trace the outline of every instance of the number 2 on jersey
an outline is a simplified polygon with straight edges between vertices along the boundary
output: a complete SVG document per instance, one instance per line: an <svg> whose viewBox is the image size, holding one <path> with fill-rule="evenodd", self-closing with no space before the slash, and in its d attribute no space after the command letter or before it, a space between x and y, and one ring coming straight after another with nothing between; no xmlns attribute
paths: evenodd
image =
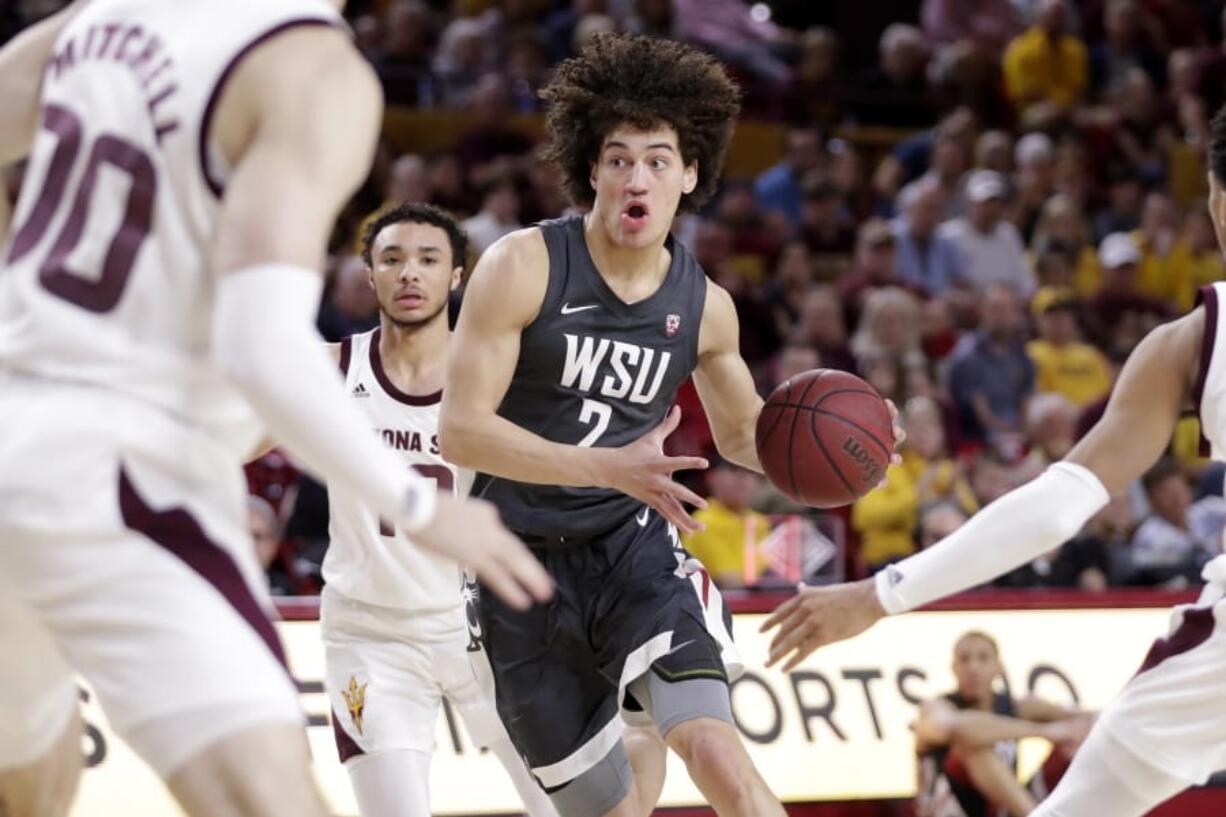
<svg viewBox="0 0 1226 817"><path fill-rule="evenodd" d="M39 280L47 291L83 309L100 314L108 312L118 304L141 247L151 228L157 189L155 165L140 148L116 136L105 133L94 140L62 226L39 268ZM82 124L80 118L64 107L49 104L44 107L41 127L58 139L39 196L23 224L14 235L8 261L11 265L25 256L41 241L65 198L67 184L82 145ZM68 259L81 243L89 217L95 189L104 165L127 175L129 184L126 201L117 227L103 257L89 266L96 267L79 273L68 266Z"/></svg>
<svg viewBox="0 0 1226 817"><path fill-rule="evenodd" d="M577 445L583 447L592 447L607 429L612 415L612 407L605 403L585 398L583 401L579 416L580 422L585 424L594 423L593 427Z"/></svg>
<svg viewBox="0 0 1226 817"><path fill-rule="evenodd" d="M431 464L414 464L411 468L424 476L435 481L438 490L452 491L454 486L453 475L451 469L443 465ZM379 522L379 535L390 537L395 535L394 525L380 517Z"/></svg>

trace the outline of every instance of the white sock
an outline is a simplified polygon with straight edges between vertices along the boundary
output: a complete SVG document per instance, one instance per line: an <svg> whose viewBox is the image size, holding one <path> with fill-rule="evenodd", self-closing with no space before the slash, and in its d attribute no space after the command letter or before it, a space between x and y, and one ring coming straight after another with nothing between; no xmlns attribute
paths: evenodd
<svg viewBox="0 0 1226 817"><path fill-rule="evenodd" d="M488 748L501 762L511 779L524 805L527 817L559 817L549 797L536 781L508 738L491 742Z"/></svg>
<svg viewBox="0 0 1226 817"><path fill-rule="evenodd" d="M346 765L361 817L431 817L429 787L430 753L412 750L387 750L353 758Z"/></svg>
<svg viewBox="0 0 1226 817"><path fill-rule="evenodd" d="M1029 817L1086 817L1091 814L1114 817L1142 817L1158 805L1186 788L1189 784L1147 764L1103 729L1096 726L1074 757L1070 767L1048 799L1042 802Z"/></svg>

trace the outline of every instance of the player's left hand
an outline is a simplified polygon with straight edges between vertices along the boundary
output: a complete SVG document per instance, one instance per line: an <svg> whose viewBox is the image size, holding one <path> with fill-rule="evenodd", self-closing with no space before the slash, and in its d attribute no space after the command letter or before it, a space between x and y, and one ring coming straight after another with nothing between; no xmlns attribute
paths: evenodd
<svg viewBox="0 0 1226 817"><path fill-rule="evenodd" d="M855 636L868 628L885 615L876 594L875 581L870 579L827 587L800 586L798 594L780 606L762 625L760 632L767 632L776 627L780 628L771 641L768 667L787 657L782 669L787 673L819 647Z"/></svg>

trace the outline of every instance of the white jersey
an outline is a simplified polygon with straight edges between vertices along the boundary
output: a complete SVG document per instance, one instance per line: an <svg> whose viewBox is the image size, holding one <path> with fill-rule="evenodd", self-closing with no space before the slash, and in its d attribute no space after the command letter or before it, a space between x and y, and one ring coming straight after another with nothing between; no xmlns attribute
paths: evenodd
<svg viewBox="0 0 1226 817"><path fill-rule="evenodd" d="M322 568L328 586L348 598L373 605L415 612L459 610L461 606L462 569L453 561L417 547L377 515L362 498L339 486L329 486L330 543ZM441 392L425 396L408 395L397 389L383 369L378 346L380 329L346 338L341 344L341 367L345 374L345 391L370 421L376 433L406 466L435 481L439 489L466 494L471 472L466 476L440 456L437 435Z"/></svg>
<svg viewBox="0 0 1226 817"><path fill-rule="evenodd" d="M218 149L208 138L213 114L227 76L243 55L275 33L298 25L341 25L336 9L324 0L92 0L61 33L45 72L40 129L32 150L10 241L0 256L0 368L42 378L120 390L222 438L236 453L249 451L260 433L253 413L215 367L210 358L212 309L215 287L211 255L225 173Z"/></svg>
<svg viewBox="0 0 1226 817"><path fill-rule="evenodd" d="M1200 355L1200 369L1196 383L1194 399L1198 408L1202 438L1209 443L1211 451L1201 451L1219 461L1226 461L1226 327L1222 324L1220 309L1226 301L1226 283L1216 283L1201 289L1201 298L1205 311L1204 335Z"/></svg>

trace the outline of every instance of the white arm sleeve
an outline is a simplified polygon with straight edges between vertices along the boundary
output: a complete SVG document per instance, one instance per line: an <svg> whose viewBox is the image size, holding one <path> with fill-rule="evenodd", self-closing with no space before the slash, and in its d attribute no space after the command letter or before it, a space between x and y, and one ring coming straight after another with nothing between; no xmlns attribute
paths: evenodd
<svg viewBox="0 0 1226 817"><path fill-rule="evenodd" d="M1073 463L1059 462L1049 467L1040 476L988 505L954 533L927 549L880 571L876 576L876 592L884 610L890 614L901 613L991 580L1057 547L1078 533L1087 521L1109 502L1109 493L1091 470Z"/></svg>
<svg viewBox="0 0 1226 817"><path fill-rule="evenodd" d="M321 296L322 278L316 271L290 265L268 263L227 274L219 279L213 318L214 358L262 418L275 438L285 443L315 477L343 485L367 499L373 508L408 531L420 529L433 517L434 498L433 485L400 464L378 441L360 412L345 398L338 368L325 350L314 324Z"/></svg>

